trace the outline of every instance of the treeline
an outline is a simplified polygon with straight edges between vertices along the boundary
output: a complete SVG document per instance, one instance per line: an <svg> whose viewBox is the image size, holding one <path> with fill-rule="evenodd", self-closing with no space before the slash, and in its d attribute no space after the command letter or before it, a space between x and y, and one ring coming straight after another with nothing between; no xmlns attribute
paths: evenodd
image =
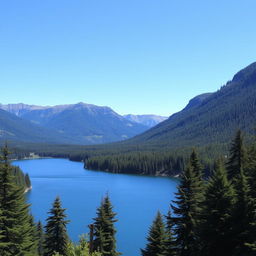
<svg viewBox="0 0 256 256"><path fill-rule="evenodd" d="M13 176L14 180L16 184L17 185L21 187L25 190L31 188L31 183L29 175L26 173L25 175L23 172L20 168L16 166L12 166L11 169L11 173Z"/></svg>
<svg viewBox="0 0 256 256"><path fill-rule="evenodd" d="M116 173L138 174L147 175L172 176L179 175L185 168L189 161L189 152L191 152L191 147L173 151L170 150L146 151L138 151L119 153L116 152L111 154L93 155L85 156L83 160L85 163L84 167L88 169L104 171ZM204 166L203 172L203 176L206 177L213 171L216 160L220 158L227 158L229 154L226 143L222 145L223 149L219 150L220 144L216 145L211 145L199 148L196 149L200 154L200 164ZM251 146L253 137L243 135L243 139L246 143L247 147ZM71 160L77 160L74 156Z"/></svg>
<svg viewBox="0 0 256 256"><path fill-rule="evenodd" d="M107 155L92 156L85 159L85 163L84 167L87 169L104 171L116 173L139 174L145 175L168 176L173 176L178 175L184 170L187 163L189 159L189 155L186 151L182 152L166 152L162 151L154 152L142 152L132 152L119 154ZM204 176L208 176L213 168L214 164L214 158L209 158L206 154L202 160L201 158L201 163L204 167ZM217 153L214 157L217 158Z"/></svg>
<svg viewBox="0 0 256 256"><path fill-rule="evenodd" d="M214 256L219 255L242 256L251 256L256 255L256 148L255 143L252 147L245 149L243 139L239 130L231 146L229 158L224 162L221 158L215 165L215 169L207 181L202 178L202 173L203 169L198 159L196 152L192 153L189 163L182 174L175 200L171 204L170 210L166 216L164 216L158 213L151 227L147 238L148 242L145 248L141 250L142 256L153 256L157 255L166 256Z"/></svg>
<svg viewBox="0 0 256 256"><path fill-rule="evenodd" d="M134 152L136 153L131 153L109 156L97 156L89 158L85 161L85 168L94 170L98 170L109 171L115 173L142 174L149 175L160 175L173 176L177 174L182 170L184 170L185 160L183 156L174 156L167 153L151 152Z"/></svg>
<svg viewBox="0 0 256 256"><path fill-rule="evenodd" d="M15 145L10 142L11 150L14 154L10 157L21 159L29 156L32 152L42 157L66 158L74 161L85 162L86 167L92 169L108 171L113 172L117 172L117 166L120 166L118 170L121 174L123 172L130 173L127 169L131 166L137 174L148 173L147 169L156 166L160 166L161 172L171 174L182 171L184 168L182 161L186 164L189 158L189 155L193 147L191 146L174 149L167 146L152 145L130 144L115 143L111 144L90 146L72 145L59 145L37 144L29 144L24 143ZM202 164L207 167L206 169L211 170L215 160L221 155L225 155L228 149L228 143L223 144L218 143L202 146L196 146L197 151L200 153ZM143 166L140 162L141 158L143 161ZM155 171L152 175L156 175Z"/></svg>
<svg viewBox="0 0 256 256"><path fill-rule="evenodd" d="M28 189L30 189L32 185L30 179L29 174L24 174L20 167L12 165L11 168L11 174L13 178L15 183L19 186L25 190ZM19 158L23 158L29 155L29 153L14 151L16 152L12 152L8 151L8 158L14 159L18 157L19 155ZM5 142L5 146L2 148L6 148L7 150L7 146Z"/></svg>

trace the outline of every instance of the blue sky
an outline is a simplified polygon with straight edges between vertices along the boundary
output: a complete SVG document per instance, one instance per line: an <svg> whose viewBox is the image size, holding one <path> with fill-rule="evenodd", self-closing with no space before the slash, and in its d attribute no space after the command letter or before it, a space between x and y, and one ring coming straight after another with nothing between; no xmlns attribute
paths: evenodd
<svg viewBox="0 0 256 256"><path fill-rule="evenodd" d="M0 103L22 103L45 105L65 104L81 102L110 106L120 114L154 114L169 115L182 109L192 97L201 93L214 91L231 79L236 72L256 60L256 35L255 31L256 19L255 14L256 0L211 0L207 1L203 0L89 0L9 0L0 2Z"/></svg>

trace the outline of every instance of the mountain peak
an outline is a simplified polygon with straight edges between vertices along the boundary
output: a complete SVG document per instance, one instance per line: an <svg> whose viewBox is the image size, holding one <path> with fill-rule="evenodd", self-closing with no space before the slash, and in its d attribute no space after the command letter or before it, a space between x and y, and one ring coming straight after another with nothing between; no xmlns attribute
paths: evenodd
<svg viewBox="0 0 256 256"><path fill-rule="evenodd" d="M256 82L256 62L253 62L253 63L249 65L240 71L235 74L233 78L232 82L240 82L245 80L249 80L248 79L254 82L255 80Z"/></svg>
<svg viewBox="0 0 256 256"><path fill-rule="evenodd" d="M184 109L185 110L198 106L206 99L214 93L203 93L205 94L201 94L191 99L187 105Z"/></svg>

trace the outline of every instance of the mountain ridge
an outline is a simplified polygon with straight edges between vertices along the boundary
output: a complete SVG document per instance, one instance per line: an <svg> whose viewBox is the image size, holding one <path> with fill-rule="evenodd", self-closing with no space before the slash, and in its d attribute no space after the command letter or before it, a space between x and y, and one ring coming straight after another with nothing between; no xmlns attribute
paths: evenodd
<svg viewBox="0 0 256 256"><path fill-rule="evenodd" d="M47 129L49 133L53 132L57 139L60 143L83 144L85 145L105 143L119 141L129 138L148 129L148 126L128 119L120 115L109 107L105 106L99 106L80 102L75 104L68 104L52 106L48 106L30 105L21 103L15 104L8 104L6 105L0 104L0 109L16 116L31 123L32 124ZM1 137L11 138L7 135L7 131ZM52 139L48 140L45 136L44 141L51 143ZM17 123L21 122L21 120L16 119ZM30 126L27 122L26 126ZM64 141L60 141L62 137ZM28 128L32 132L32 129Z"/></svg>
<svg viewBox="0 0 256 256"><path fill-rule="evenodd" d="M185 146L199 146L203 144L220 143L224 143L230 140L235 131L239 128L249 133L253 133L256 121L256 61L240 71L236 73L231 81L229 81L216 92L199 95L190 100L183 110L172 115L166 120L143 133L128 140L123 143L145 145L152 144L172 147L177 148Z"/></svg>

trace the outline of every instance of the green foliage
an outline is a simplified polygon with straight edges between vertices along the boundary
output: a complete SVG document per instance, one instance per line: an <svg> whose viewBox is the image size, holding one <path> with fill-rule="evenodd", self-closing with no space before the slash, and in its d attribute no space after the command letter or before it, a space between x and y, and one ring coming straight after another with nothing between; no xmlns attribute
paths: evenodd
<svg viewBox="0 0 256 256"><path fill-rule="evenodd" d="M116 251L116 241L115 237L116 231L114 224L117 220L115 219L116 213L113 212L113 207L111 203L108 195L106 195L103 199L100 206L97 210L97 216L94 220L94 239L93 243L94 251L98 251L102 253L102 256L117 256L121 254Z"/></svg>
<svg viewBox="0 0 256 256"><path fill-rule="evenodd" d="M201 226L201 232L200 241L202 245L202 249L201 254L206 256L225 255L230 255L234 247L234 234L232 228L232 212L234 205L235 195L234 190L230 182L228 181L226 171L221 163L219 163L217 168L213 175L210 179L207 185L203 210Z"/></svg>
<svg viewBox="0 0 256 256"><path fill-rule="evenodd" d="M11 166L11 172L14 177L14 180L16 184L17 185L24 189L25 190L31 187L31 183L29 175L27 174L24 175L24 174L20 168L16 166Z"/></svg>
<svg viewBox="0 0 256 256"><path fill-rule="evenodd" d="M89 158L86 162L85 166L89 169L110 171L116 173L142 174L151 175L166 175L170 176L175 175L179 172L176 170L184 170L184 159L183 157L171 155L167 153L140 152L135 152L133 153L128 153L119 155L109 156L98 156Z"/></svg>
<svg viewBox="0 0 256 256"><path fill-rule="evenodd" d="M75 244L71 242L69 242L67 250L67 256L99 256L103 255L101 253L96 251L91 253L90 255L89 250L89 245L84 236L82 236L78 244Z"/></svg>
<svg viewBox="0 0 256 256"><path fill-rule="evenodd" d="M247 162L246 156L247 157L241 130L238 130L234 139L231 145L230 151L230 155L227 163L226 166L228 173L228 177L230 180L234 179L238 176L239 176L243 168L247 167L245 166Z"/></svg>
<svg viewBox="0 0 256 256"><path fill-rule="evenodd" d="M172 256L176 255L176 246L174 234L174 224L175 226L173 219L171 215L171 211L169 210L167 215L166 218L166 233L165 250L165 256Z"/></svg>
<svg viewBox="0 0 256 256"><path fill-rule="evenodd" d="M89 245L84 236L82 236L78 244L75 244L71 242L68 243L66 255L69 256L101 256L102 254L98 252L92 252L90 255L89 250ZM58 253L56 253L52 255L55 256L63 256Z"/></svg>
<svg viewBox="0 0 256 256"><path fill-rule="evenodd" d="M194 169L190 164L183 173L181 177L180 183L178 187L178 191L176 194L176 199L171 206L173 210L174 214L173 220L175 225L174 232L176 239L176 247L179 255L184 256L188 256L197 255L198 241L197 242L198 228L198 218L201 211L201 203L203 199L203 193L201 184L202 184L198 177L196 172L194 172Z"/></svg>
<svg viewBox="0 0 256 256"><path fill-rule="evenodd" d="M36 234L37 244L38 256L43 256L44 254L44 234L45 236L43 229L42 223L39 221L37 225L36 230L37 231Z"/></svg>
<svg viewBox="0 0 256 256"><path fill-rule="evenodd" d="M28 205L26 204L24 196L24 189L16 185L12 173L12 168L8 160L9 151L6 145L2 151L0 166L0 256L11 256L15 255L20 256L26 255L27 256L32 256L36 255L36 250L34 238L34 231L35 229L33 221L29 213Z"/></svg>
<svg viewBox="0 0 256 256"><path fill-rule="evenodd" d="M235 244L234 255L250 255L251 249L246 245L249 243L253 243L255 239L254 234L256 234L256 228L253 224L256 220L253 202L252 198L250 198L250 189L248 179L245 175L242 169L241 170L239 176L237 176L235 183L235 191L236 195L234 209L233 218L234 220L232 225L235 233L237 234L235 238Z"/></svg>
<svg viewBox="0 0 256 256"><path fill-rule="evenodd" d="M150 227L149 234L147 238L148 242L145 249L141 249L141 252L142 256L165 256L166 254L166 244L167 236L164 223L163 220L162 215L158 212L154 221L153 222L152 226Z"/></svg>
<svg viewBox="0 0 256 256"><path fill-rule="evenodd" d="M54 254L53 253L57 252L64 256L67 256L67 248L69 239L68 238L66 226L69 221L66 220L66 216L65 211L66 210L61 207L61 202L59 197L57 197L54 202L52 207L49 212L49 216L47 219L47 223L45 227L44 251L44 256L51 256Z"/></svg>

